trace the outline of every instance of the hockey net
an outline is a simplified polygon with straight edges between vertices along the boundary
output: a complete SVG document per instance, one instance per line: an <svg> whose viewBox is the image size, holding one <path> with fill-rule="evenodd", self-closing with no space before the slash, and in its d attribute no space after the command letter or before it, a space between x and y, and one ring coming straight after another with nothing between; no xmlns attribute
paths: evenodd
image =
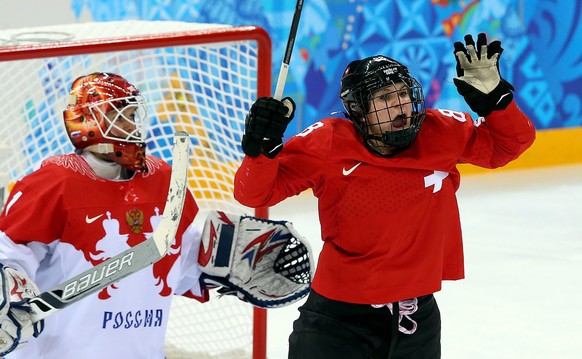
<svg viewBox="0 0 582 359"><path fill-rule="evenodd" d="M149 124L148 153L162 158L171 163L172 138L175 131L184 130L191 134L192 145L189 185L201 209L216 209L237 213L249 213L249 209L237 204L232 195L234 173L243 156L240 147L246 113L255 99L269 94L271 83L271 43L267 34L258 27L233 27L224 25L158 21L124 21L104 23L84 23L0 31L0 157L0 186L8 189L15 180L31 172L48 156L72 152L73 148L64 131L62 115L69 86L76 77L97 71L118 73L137 86L147 100ZM172 305L166 342L167 358L265 358L265 314L229 296L211 300L203 304L191 299L176 297Z"/></svg>

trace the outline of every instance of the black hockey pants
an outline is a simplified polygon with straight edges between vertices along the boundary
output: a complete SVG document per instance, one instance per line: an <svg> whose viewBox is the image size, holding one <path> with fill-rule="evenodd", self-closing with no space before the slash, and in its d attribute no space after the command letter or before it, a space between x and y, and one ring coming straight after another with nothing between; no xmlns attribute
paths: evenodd
<svg viewBox="0 0 582 359"><path fill-rule="evenodd" d="M293 331L289 338L289 359L388 359L393 334L397 332L397 337L390 359L439 359L441 351L440 344L441 323L439 310L433 294L417 298L417 307L413 314L407 315L402 310L401 331L414 332L410 335L397 331L390 309L385 306L376 309L370 305L353 304L327 299L312 290L304 305L299 308L300 315L293 325Z"/></svg>

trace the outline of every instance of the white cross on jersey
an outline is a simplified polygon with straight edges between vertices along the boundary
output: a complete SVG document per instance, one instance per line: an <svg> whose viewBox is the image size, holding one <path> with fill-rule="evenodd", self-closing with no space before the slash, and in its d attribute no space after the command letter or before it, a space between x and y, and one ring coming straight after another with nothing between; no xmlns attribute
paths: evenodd
<svg viewBox="0 0 582 359"><path fill-rule="evenodd" d="M434 171L434 173L430 175L424 177L425 188L432 186L430 185L434 185L433 192L434 193L438 192L442 188L442 184L443 180L450 174L448 172L438 171Z"/></svg>

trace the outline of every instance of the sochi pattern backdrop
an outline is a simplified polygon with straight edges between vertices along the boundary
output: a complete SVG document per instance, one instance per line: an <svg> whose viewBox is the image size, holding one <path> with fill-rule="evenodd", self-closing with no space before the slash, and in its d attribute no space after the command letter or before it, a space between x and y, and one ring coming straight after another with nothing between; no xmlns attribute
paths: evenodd
<svg viewBox="0 0 582 359"><path fill-rule="evenodd" d="M343 111L338 96L339 79L347 63L354 59L383 53L406 64L424 88L428 106L458 110L469 110L457 92L451 80L455 75L455 59L452 53L453 41L461 41L466 33L486 32L490 38L500 39L505 50L500 66L501 74L517 88L516 100L522 109L531 117L538 129L573 127L582 125L582 45L582 5L580 0L463 0L305 0L304 6L284 95L293 97L298 104L298 114L286 134L293 135L305 127L335 111ZM296 0L176 0L170 1L148 0L71 0L71 6L76 15L89 11L93 21L135 19L225 23L235 25L257 25L267 29L273 40L273 78L276 79L283 56Z"/></svg>

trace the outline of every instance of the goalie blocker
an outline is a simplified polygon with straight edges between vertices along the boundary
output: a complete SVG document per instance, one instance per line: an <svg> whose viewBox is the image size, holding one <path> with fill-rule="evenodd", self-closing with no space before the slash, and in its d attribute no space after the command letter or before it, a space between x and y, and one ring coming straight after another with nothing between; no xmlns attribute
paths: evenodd
<svg viewBox="0 0 582 359"><path fill-rule="evenodd" d="M237 295L240 299L260 308L274 308L281 307L294 303L307 295L310 289L313 270L312 252L309 245L303 237L298 234L290 222L268 220L255 217L241 216L219 211L211 211L207 217L204 227L198 261L202 271L201 282L208 289L220 287L219 293Z"/></svg>

